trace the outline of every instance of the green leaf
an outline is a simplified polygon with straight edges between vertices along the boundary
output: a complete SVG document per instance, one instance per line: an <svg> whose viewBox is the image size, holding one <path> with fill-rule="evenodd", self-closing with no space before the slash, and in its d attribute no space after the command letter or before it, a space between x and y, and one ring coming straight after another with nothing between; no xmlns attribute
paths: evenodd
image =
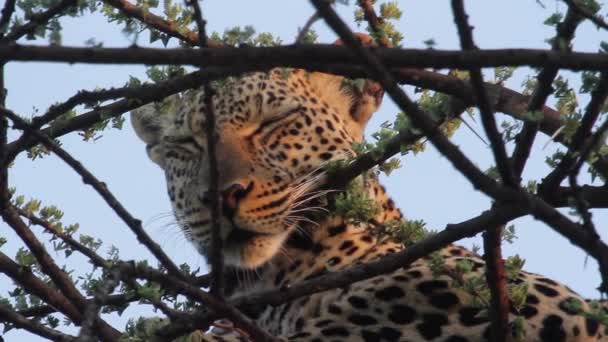
<svg viewBox="0 0 608 342"><path fill-rule="evenodd" d="M553 26L555 26L560 23L563 17L563 14L560 12L555 12L544 21L544 25Z"/></svg>

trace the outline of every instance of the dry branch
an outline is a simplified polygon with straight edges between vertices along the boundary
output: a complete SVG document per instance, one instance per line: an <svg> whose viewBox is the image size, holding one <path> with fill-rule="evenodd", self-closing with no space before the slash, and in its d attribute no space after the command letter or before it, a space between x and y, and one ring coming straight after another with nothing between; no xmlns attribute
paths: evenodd
<svg viewBox="0 0 608 342"><path fill-rule="evenodd" d="M14 45L0 46L0 60L12 61L108 64L186 65L199 66L203 60L206 67L223 66L234 66L246 60L250 70L271 68L280 66L306 69L319 64L327 65L338 64L357 66L364 65L347 47L324 44L307 44L265 47L233 47L190 49L181 48L167 49L133 47L123 48L90 48L50 46ZM576 52L567 52L538 49L488 49L471 51L424 49L405 49L374 47L367 47L367 51L374 52L387 68L434 68L438 69L451 68L460 69L505 66L551 67L574 70L604 70L608 68L608 55L600 53Z"/></svg>

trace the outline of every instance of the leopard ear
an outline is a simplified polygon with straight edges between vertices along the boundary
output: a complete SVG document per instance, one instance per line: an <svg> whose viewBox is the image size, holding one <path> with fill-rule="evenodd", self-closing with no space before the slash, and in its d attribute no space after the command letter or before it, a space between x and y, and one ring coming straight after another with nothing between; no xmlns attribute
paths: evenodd
<svg viewBox="0 0 608 342"><path fill-rule="evenodd" d="M161 140L162 130L162 117L154 103L150 103L131 111L131 123L136 134L146 145L146 148L149 158L163 168L163 157Z"/></svg>
<svg viewBox="0 0 608 342"><path fill-rule="evenodd" d="M351 99L349 112L352 118L363 127L367 124L373 113L375 113L381 104L384 93L384 90L379 83L368 79L364 79L351 82L343 82L342 91L349 95ZM370 46L376 45L373 38L368 35L361 33L355 33L355 35L363 45ZM343 45L342 40L338 40L333 44L338 45Z"/></svg>

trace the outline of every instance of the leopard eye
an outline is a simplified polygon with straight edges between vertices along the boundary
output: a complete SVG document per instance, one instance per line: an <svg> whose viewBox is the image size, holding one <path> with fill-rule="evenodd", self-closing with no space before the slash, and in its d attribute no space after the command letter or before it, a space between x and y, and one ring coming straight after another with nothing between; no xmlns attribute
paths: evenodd
<svg viewBox="0 0 608 342"><path fill-rule="evenodd" d="M288 118L293 114L297 113L301 111L303 107L299 106L297 107L289 110L285 112L282 112L280 115L272 117L262 121L259 125L255 132L252 135L259 133L269 127L274 125L275 123L280 122Z"/></svg>
<svg viewBox="0 0 608 342"><path fill-rule="evenodd" d="M165 137L164 141L167 148L174 150L183 152L187 154L196 154L200 153L203 149L199 144L194 137L190 136L177 136L175 137Z"/></svg>

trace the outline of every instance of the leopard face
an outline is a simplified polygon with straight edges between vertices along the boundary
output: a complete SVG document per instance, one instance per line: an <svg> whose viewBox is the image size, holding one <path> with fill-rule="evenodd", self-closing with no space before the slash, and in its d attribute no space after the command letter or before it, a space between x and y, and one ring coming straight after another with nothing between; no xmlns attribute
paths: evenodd
<svg viewBox="0 0 608 342"><path fill-rule="evenodd" d="M215 136L221 210L220 233L223 240L226 264L242 268L253 268L263 265L279 252L286 239L298 226L308 208L307 201L314 196L323 174L323 166L329 161L351 156L353 143L361 140L364 126L381 101L382 90L375 82L366 81L362 89L343 87L343 77L300 70L274 69L268 72L252 73L228 82L212 96L212 111L216 119ZM164 104L149 104L132 112L132 123L139 137L146 143L148 154L165 172L168 192L176 218L186 235L203 255L209 255L211 248L211 226L208 149L205 127L207 109L203 90L193 90L184 94L171 96Z"/></svg>

